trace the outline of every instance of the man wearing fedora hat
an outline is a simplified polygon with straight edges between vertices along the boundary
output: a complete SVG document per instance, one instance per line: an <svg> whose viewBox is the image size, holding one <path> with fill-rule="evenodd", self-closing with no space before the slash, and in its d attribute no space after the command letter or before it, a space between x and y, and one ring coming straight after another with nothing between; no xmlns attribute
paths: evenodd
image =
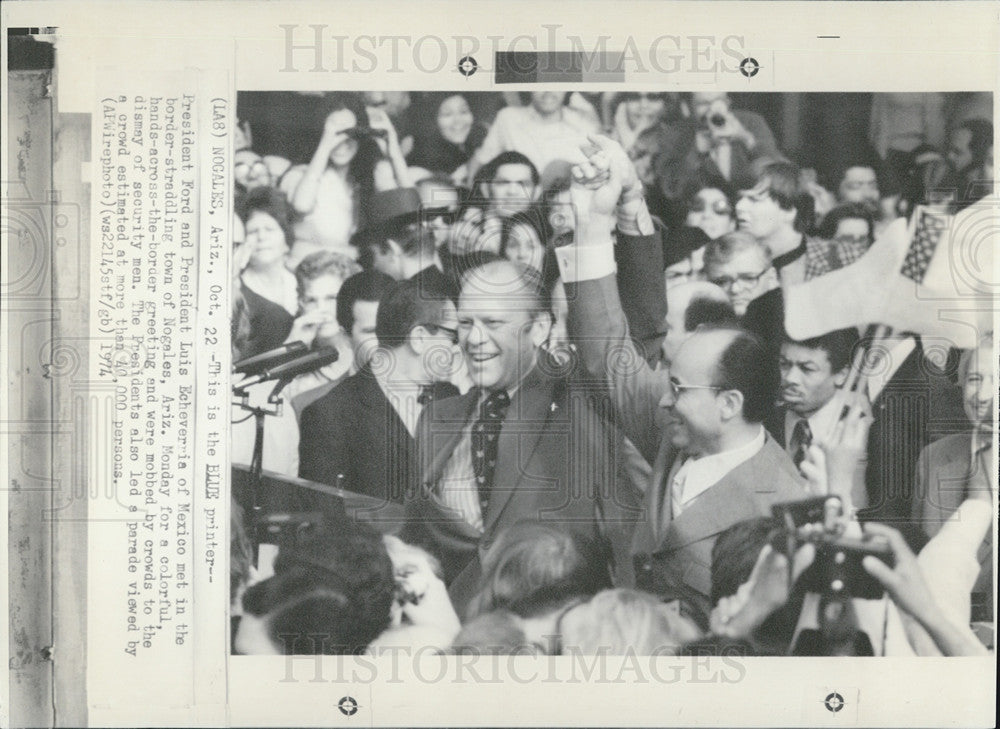
<svg viewBox="0 0 1000 729"><path fill-rule="evenodd" d="M454 285L442 270L436 250L433 232L423 223L437 212L424 206L416 188L398 188L376 193L369 202L369 225L355 234L351 242L359 250L359 261L364 268L378 270L398 280L416 279L435 289L444 288L452 299L457 297Z"/></svg>

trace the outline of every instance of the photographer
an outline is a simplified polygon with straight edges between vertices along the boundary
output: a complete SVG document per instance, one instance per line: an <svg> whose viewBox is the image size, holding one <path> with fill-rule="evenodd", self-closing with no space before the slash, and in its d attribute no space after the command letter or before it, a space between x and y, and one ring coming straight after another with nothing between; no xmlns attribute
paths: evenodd
<svg viewBox="0 0 1000 729"><path fill-rule="evenodd" d="M282 178L280 186L288 195L297 212L306 217L297 230L297 243L291 255L294 263L309 253L322 249L334 249L355 258L356 254L348 245L351 234L367 225L367 203L376 191L411 186L408 171L395 130L387 114L379 109L366 110L357 94L337 93L331 95L326 106L319 140L309 164L293 167Z"/></svg>
<svg viewBox="0 0 1000 729"><path fill-rule="evenodd" d="M684 192L693 179L723 179L737 189L752 188L755 178L755 166L763 162L783 159L770 129L762 117L753 112L732 109L726 92L696 92L684 96L682 106L686 119L670 126L665 130L654 165L659 185L664 195L678 206L683 202Z"/></svg>
<svg viewBox="0 0 1000 729"><path fill-rule="evenodd" d="M985 650L970 631L938 601L955 586L934 587L943 580L933 573L954 568L941 565L941 555L973 554L977 545L964 538L963 530L949 530L939 545L929 545L917 559L898 531L878 523L857 524L830 510L828 500L796 529L793 554L781 546L790 533L772 519L736 525L721 536L713 553L713 598L718 599L711 616L711 632L722 637L748 641L762 652L773 651L802 655L980 655ZM829 494L843 495L843 514L851 514L849 486L858 455L866 439L868 414L861 403L853 405L833 436L821 446L813 445L803 466L815 489L829 488ZM988 519L970 509L965 520L987 525ZM757 552L753 566L734 555ZM872 600L871 586L883 587L887 595ZM803 508L804 502L782 505L789 514ZM789 630L797 614L797 626ZM861 541L850 537L863 534Z"/></svg>

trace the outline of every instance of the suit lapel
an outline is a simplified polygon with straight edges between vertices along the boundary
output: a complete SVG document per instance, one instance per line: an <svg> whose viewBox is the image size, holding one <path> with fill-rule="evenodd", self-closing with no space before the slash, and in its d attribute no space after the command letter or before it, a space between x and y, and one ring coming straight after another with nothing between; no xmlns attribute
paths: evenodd
<svg viewBox="0 0 1000 729"><path fill-rule="evenodd" d="M740 486L741 480L738 473L746 464L741 464L717 483L704 492L674 520L670 524L661 545L662 551L672 551L722 532L732 524L732 514L749 511L743 504L747 498Z"/></svg>
<svg viewBox="0 0 1000 729"><path fill-rule="evenodd" d="M421 464L421 483L434 488L439 480L446 464L462 439L463 433L478 404L479 390L473 387L467 394L458 397L436 400L429 403L421 417L421 424L418 428L421 444L420 452Z"/></svg>
<svg viewBox="0 0 1000 729"><path fill-rule="evenodd" d="M527 467L543 435L549 428L550 417L557 413L556 417L566 419L562 406L554 397L557 382L543 377L536 368L524 380L512 399L499 436L497 462L487 512L484 516L484 530L489 533L521 483L521 475Z"/></svg>

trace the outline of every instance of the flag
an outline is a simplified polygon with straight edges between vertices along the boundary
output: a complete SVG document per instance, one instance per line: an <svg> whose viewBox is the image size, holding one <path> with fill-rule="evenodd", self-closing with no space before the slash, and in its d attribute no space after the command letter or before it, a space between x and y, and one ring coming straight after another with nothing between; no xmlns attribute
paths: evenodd
<svg viewBox="0 0 1000 729"><path fill-rule="evenodd" d="M992 330L1000 289L1000 280L995 269L993 250L1000 241L1000 199L987 197L952 217L918 207L909 224L901 218L887 227L865 254L853 263L816 278L784 289L786 332L795 339L807 339L841 328L885 324L896 330L914 332L948 347L975 348L983 334Z"/></svg>

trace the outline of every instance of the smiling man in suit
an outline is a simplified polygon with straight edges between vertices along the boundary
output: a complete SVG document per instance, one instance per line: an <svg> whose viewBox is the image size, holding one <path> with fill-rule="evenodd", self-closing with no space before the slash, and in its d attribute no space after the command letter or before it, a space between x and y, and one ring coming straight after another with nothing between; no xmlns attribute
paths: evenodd
<svg viewBox="0 0 1000 729"><path fill-rule="evenodd" d="M459 392L446 382L456 353L456 309L445 290L434 292L417 280L396 283L379 304L374 327L379 346L367 363L358 371L304 410L301 421L300 476L400 504L411 477L415 460L414 437L417 421L425 404L436 397L448 397ZM326 496L316 495L318 509L328 507Z"/></svg>
<svg viewBox="0 0 1000 729"><path fill-rule="evenodd" d="M591 538L601 535L601 516L616 507L618 436L606 416L595 404L592 389L577 388L564 369L551 360L544 349L553 321L541 281L534 269L504 259L485 262L464 274L458 308L459 340L475 387L462 397L436 401L423 413L418 431L419 477L407 499L407 521L403 539L423 546L441 559L453 604L460 613L478 585L481 557L506 527L525 519L540 520Z"/></svg>
<svg viewBox="0 0 1000 729"><path fill-rule="evenodd" d="M616 284L614 243L608 233L616 200L633 195L637 179L623 150L610 140L597 137L598 150L591 152L588 164L577 168L574 202L580 220L576 245L556 251L568 295L570 331L589 374L604 381L612 399L617 423L653 465L646 496L646 518L637 526L633 541L637 585L668 597L685 597L707 615L711 580L711 550L717 536L728 527L747 518L769 515L772 503L803 498L807 495L789 456L761 425L777 395L780 378L776 360L758 339L742 329L700 327L681 344L672 362L667 383L633 351Z"/></svg>

